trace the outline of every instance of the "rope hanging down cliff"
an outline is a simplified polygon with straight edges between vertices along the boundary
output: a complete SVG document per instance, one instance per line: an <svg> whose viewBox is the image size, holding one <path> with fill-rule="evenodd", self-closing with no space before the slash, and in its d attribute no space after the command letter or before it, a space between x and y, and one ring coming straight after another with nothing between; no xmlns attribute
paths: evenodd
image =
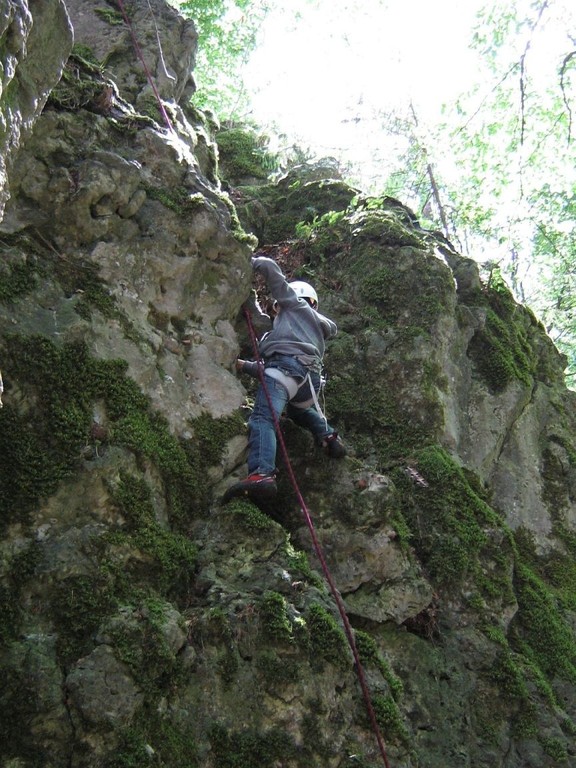
<svg viewBox="0 0 576 768"><path fill-rule="evenodd" d="M118 5L124 20L129 30L136 53L144 69L147 79L158 102L160 112L167 127L170 132L174 134L174 129L165 108L146 62L142 51L135 33L132 24L123 4L123 0L118 0ZM158 35L157 40L160 56L163 62L163 56Z"/></svg>
<svg viewBox="0 0 576 768"><path fill-rule="evenodd" d="M343 624L344 630L354 658L355 668L362 691L372 728L375 734L382 759L386 768L390 768L383 738L380 731L371 699L363 667L360 660L353 633L342 599L337 589L321 548L310 513L301 492L293 469L290 460L279 422L272 405L265 380L264 369L259 356L258 341L249 311L245 307L244 312L255 357L258 363L258 375L262 386L270 405L270 410L274 418L275 427L282 456L291 482L310 533L314 549L320 563L325 578L338 609Z"/></svg>

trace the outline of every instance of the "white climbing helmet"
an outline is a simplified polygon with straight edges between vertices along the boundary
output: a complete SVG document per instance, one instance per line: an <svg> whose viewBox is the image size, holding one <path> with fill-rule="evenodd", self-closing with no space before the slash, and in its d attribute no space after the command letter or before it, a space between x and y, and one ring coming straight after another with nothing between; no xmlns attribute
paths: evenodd
<svg viewBox="0 0 576 768"><path fill-rule="evenodd" d="M294 281L289 283L289 284L299 298L310 299L313 303L314 307L318 307L318 296L314 288L309 284L303 281Z"/></svg>

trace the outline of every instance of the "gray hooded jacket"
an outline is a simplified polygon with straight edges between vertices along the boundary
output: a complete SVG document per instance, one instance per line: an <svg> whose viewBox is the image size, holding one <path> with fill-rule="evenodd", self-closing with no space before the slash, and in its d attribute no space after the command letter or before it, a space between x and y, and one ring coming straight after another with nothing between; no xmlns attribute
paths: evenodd
<svg viewBox="0 0 576 768"><path fill-rule="evenodd" d="M325 340L334 337L338 331L335 323L312 308L306 300L298 297L286 279L276 262L265 256L252 257L252 268L264 276L270 292L279 305L280 311L274 320L272 329L262 337L259 343L259 351L265 361L275 354L293 356L306 367L320 372L325 348Z"/></svg>

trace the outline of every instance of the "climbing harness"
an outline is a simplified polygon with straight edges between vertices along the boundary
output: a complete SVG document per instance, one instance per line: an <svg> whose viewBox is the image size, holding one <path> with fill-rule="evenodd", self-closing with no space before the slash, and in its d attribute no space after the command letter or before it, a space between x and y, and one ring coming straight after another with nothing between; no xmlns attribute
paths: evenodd
<svg viewBox="0 0 576 768"><path fill-rule="evenodd" d="M126 11L122 0L118 0L118 5L124 20L129 30L136 53L144 69L147 79L158 102L160 111L166 125L170 132L174 134L174 129L165 108L146 62L131 22ZM164 65L163 55L160 48L160 56ZM158 39L159 47L160 44Z"/></svg>
<svg viewBox="0 0 576 768"><path fill-rule="evenodd" d="M320 405L316 391L314 387L310 373L308 372L305 378L299 383L293 376L289 376L280 369L271 367L266 369L264 366L264 375L277 380L284 386L288 393L289 401L292 406L301 409L309 408L313 403L324 421L328 430L328 421ZM310 397L302 401L294 401L295 396L307 385L310 392ZM323 390L325 379L321 377L320 391ZM259 372L260 366L258 366L258 371L255 375L259 378Z"/></svg>
<svg viewBox="0 0 576 768"><path fill-rule="evenodd" d="M390 768L383 738L380 731L371 699L365 675L354 638L353 631L342 600L327 564L319 542L311 516L301 492L290 461L278 418L272 404L265 380L264 368L259 353L258 342L250 314L245 307L244 312L255 357L258 363L257 371L259 379L264 391L273 419L282 455L288 474L310 533L314 549L339 612L347 639L354 659L355 668L366 706L372 728L375 734L381 756L386 768Z"/></svg>
<svg viewBox="0 0 576 768"><path fill-rule="evenodd" d="M308 383L311 394L310 398L302 402L292 402L293 407L304 409L309 407L313 404L321 417L324 421L327 429L328 429L328 422L323 410L320 405L317 393L311 378L310 374L309 372L300 386L301 387ZM321 376L319 392L323 394L325 383L325 378Z"/></svg>

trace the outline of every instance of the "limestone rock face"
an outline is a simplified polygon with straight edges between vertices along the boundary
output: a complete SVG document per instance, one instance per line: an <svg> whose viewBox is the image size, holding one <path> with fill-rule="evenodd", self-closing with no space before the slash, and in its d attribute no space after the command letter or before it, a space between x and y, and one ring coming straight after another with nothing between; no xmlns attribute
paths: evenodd
<svg viewBox="0 0 576 768"><path fill-rule="evenodd" d="M91 50L97 59L111 71L113 79L125 99L136 106L153 103L155 96L152 84L163 100L176 103L187 102L195 91L195 87L192 75L197 42L197 35L193 22L185 19L173 8L162 0L151 0L145 3L129 3L98 6L88 0L67 0L66 5L74 28L76 40ZM149 72L153 83L146 78Z"/></svg>
<svg viewBox="0 0 576 768"><path fill-rule="evenodd" d="M0 78L0 117L3 129L0 144L0 217L8 196L7 173L12 160L42 110L52 88L59 80L63 65L72 46L72 30L64 2L56 0L31 4L17 0L6 0L0 12L0 37L3 52L2 71Z"/></svg>
<svg viewBox="0 0 576 768"><path fill-rule="evenodd" d="M4 213L0 225L0 364L5 388L0 418L0 764L6 768L118 768L122 766L340 768L377 765L383 760L372 724L379 727L391 765L400 768L549 768L575 765L576 699L576 400L563 381L563 360L536 319L504 287L486 286L474 261L458 254L438 233L425 230L400 200L367 198L338 178L329 162L295 168L279 181L222 186L213 124L192 105L195 27L163 2L5 2L1 112L5 122ZM246 471L247 418L257 382L235 374L235 358L254 355L241 308L269 298L265 287L252 281L249 257L257 245L277 260L288 276L305 274L318 288L322 311L337 322L340 333L328 344L324 410L347 444L348 456L335 462L289 419L282 419L277 498L260 509L242 498L222 507L220 494ZM294 225L305 218L310 235L295 237ZM358 677L360 660L369 695L366 702Z"/></svg>
<svg viewBox="0 0 576 768"><path fill-rule="evenodd" d="M14 198L0 227L9 236L33 230L36 247L52 254L52 259L69 266L71 282L65 287L48 275L37 288L34 302L24 302L20 311L6 310L15 332L46 332L59 340L88 339L102 358L122 358L128 362L133 374L177 430L186 431L186 418L197 416L205 407L218 417L237 409L244 399L240 385L224 371L232 365L237 345L231 324L247 291L250 273L246 247L233 235L231 205L201 173L187 137L165 136L159 126L142 123L139 128L130 127L135 113L117 103L118 128L113 128L108 117L85 110L78 114L47 109L37 122L36 130L14 164L11 187ZM88 274L96 275L106 295L101 297L113 311L111 316L101 304L89 321L82 321L75 309L86 296Z"/></svg>
<svg viewBox="0 0 576 768"><path fill-rule="evenodd" d="M105 645L97 647L90 655L78 661L73 669L67 676L65 685L74 706L80 712L83 721L92 726L121 726L130 723L143 697L136 689L129 673L128 668L116 659L112 650Z"/></svg>

